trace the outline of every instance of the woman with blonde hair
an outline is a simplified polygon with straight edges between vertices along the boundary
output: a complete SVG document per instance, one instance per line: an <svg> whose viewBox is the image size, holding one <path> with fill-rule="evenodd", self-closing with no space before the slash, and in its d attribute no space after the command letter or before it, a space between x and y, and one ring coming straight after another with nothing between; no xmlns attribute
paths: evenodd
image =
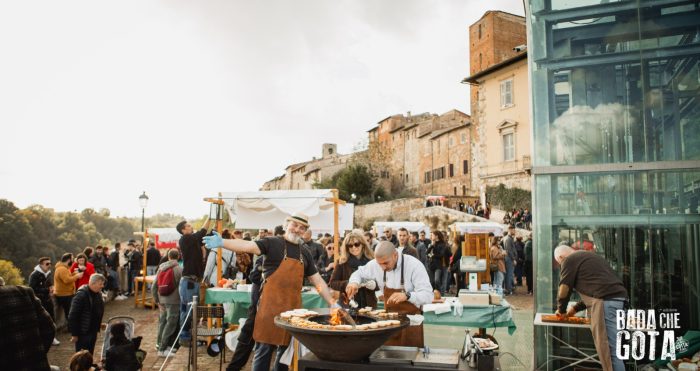
<svg viewBox="0 0 700 371"><path fill-rule="evenodd" d="M333 272L329 285L332 289L340 292L340 299L347 303L348 301L345 292L346 287L351 274L374 258L374 255L365 238L361 233L351 232L345 238L341 247L340 256L337 267ZM354 297L360 308L369 306L376 307L377 301L375 294L376 287L372 290L362 287Z"/></svg>

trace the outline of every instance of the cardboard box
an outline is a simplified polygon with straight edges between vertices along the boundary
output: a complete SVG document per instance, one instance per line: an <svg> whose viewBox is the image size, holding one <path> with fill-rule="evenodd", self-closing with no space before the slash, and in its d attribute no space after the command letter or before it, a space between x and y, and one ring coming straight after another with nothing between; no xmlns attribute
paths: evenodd
<svg viewBox="0 0 700 371"><path fill-rule="evenodd" d="M466 290L460 290L458 297L459 301L461 302L463 306L489 306L489 294L486 292L470 292Z"/></svg>

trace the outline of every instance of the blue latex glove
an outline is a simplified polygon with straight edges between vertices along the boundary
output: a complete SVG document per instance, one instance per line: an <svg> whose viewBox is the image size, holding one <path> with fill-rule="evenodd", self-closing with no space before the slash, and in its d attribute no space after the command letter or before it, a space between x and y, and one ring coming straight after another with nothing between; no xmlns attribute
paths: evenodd
<svg viewBox="0 0 700 371"><path fill-rule="evenodd" d="M213 235L204 237L203 240L207 249L210 249L219 248L223 246L223 240L219 234L215 231L214 230Z"/></svg>
<svg viewBox="0 0 700 371"><path fill-rule="evenodd" d="M341 308L341 307L338 303L338 301L334 302L330 307L330 309L332 309Z"/></svg>

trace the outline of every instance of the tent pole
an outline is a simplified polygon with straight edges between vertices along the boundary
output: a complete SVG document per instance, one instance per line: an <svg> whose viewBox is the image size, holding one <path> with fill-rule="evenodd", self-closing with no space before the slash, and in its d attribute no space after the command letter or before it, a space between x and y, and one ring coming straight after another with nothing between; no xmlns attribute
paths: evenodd
<svg viewBox="0 0 700 371"><path fill-rule="evenodd" d="M219 193L219 197L217 205L216 222L216 229L219 234L222 234L223 228L223 214L222 209L223 205L223 201L221 198L221 193ZM217 264L216 262L217 270L217 284L223 278L222 265L222 250L220 247L217 251Z"/></svg>
<svg viewBox="0 0 700 371"><path fill-rule="evenodd" d="M339 258L339 213L338 209L339 193L338 189L332 189L333 198L334 216L334 263L337 265Z"/></svg>

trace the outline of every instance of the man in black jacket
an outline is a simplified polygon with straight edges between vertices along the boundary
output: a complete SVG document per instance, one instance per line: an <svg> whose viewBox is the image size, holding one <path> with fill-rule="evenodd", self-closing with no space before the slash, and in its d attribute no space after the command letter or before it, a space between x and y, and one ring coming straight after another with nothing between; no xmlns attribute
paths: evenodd
<svg viewBox="0 0 700 371"><path fill-rule="evenodd" d="M194 296L199 295L200 285L203 279L205 264L206 251L202 244L202 239L206 235L210 225L210 220L208 217L203 226L199 231L195 232L191 224L186 221L183 221L177 224L176 229L182 236L179 241L179 246L183 262L183 266L182 277L179 284L180 306L180 323L183 327L180 336L180 343L186 346L190 345L192 338L190 330L191 322L188 318L189 309L187 304L192 302Z"/></svg>
<svg viewBox="0 0 700 371"><path fill-rule="evenodd" d="M31 287L35 295L40 301L43 308L47 311L51 318L55 322L55 315L53 302L51 296L53 296L54 289L53 286L54 280L50 270L51 264L51 259L47 257L39 257L39 263L29 277L29 287ZM56 339L54 337L52 345L58 345L61 343Z"/></svg>
<svg viewBox="0 0 700 371"><path fill-rule="evenodd" d="M93 355L98 333L102 326L102 320L104 312L104 303L102 298L101 291L104 286L106 280L104 276L96 273L91 276L88 285L84 286L77 290L71 304L71 308L68 318L68 328L72 336L70 341L75 343L75 351L77 352L83 349L90 351Z"/></svg>
<svg viewBox="0 0 700 371"><path fill-rule="evenodd" d="M3 370L49 370L47 354L55 334L55 327L51 318L34 294L30 288L10 285L11 286L0 286L0 346L0 365Z"/></svg>

